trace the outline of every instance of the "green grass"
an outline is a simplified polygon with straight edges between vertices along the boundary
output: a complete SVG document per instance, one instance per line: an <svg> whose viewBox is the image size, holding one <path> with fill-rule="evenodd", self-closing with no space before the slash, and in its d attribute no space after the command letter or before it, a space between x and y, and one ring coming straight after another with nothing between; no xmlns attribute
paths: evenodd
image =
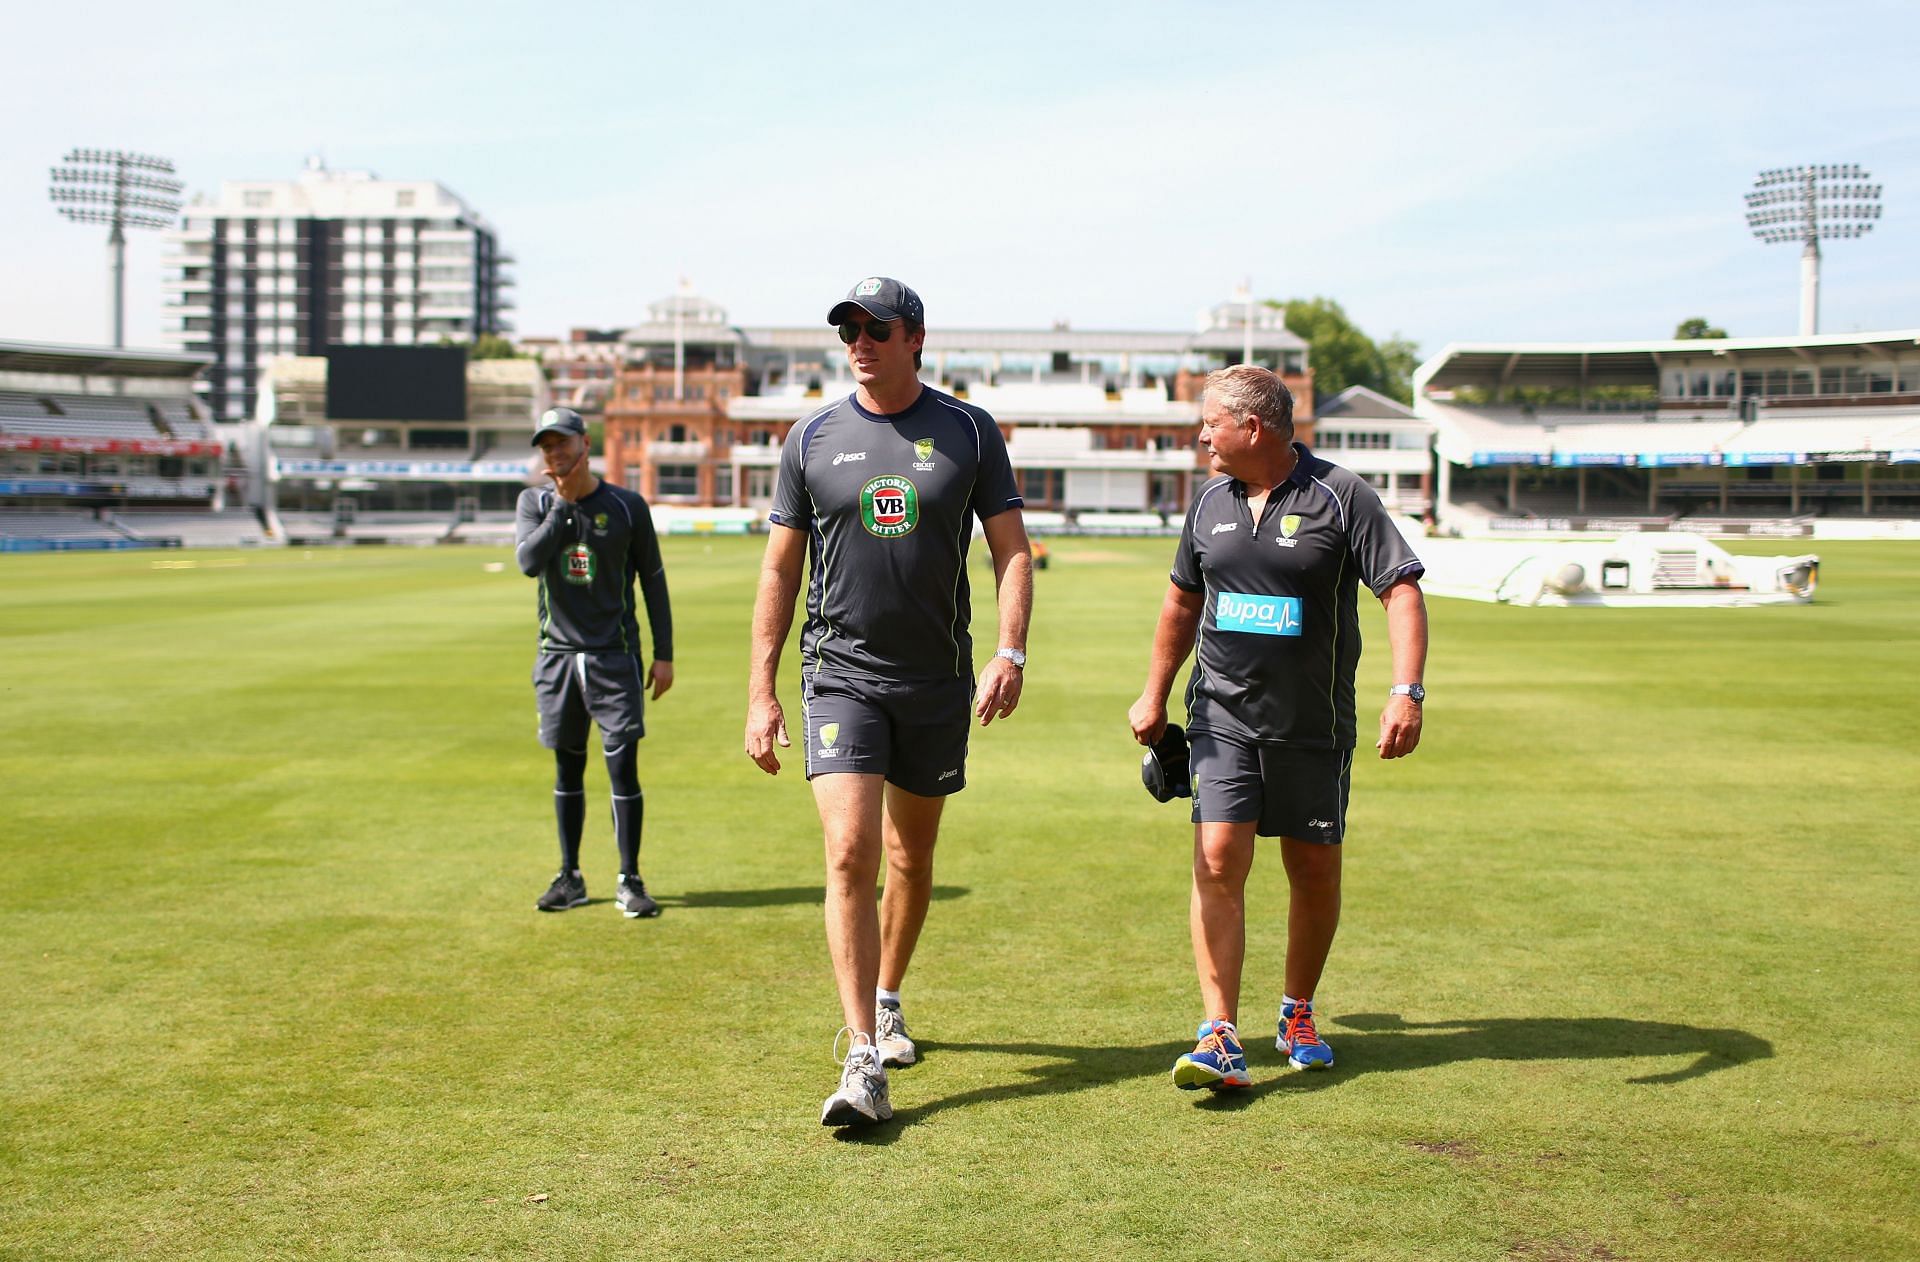
<svg viewBox="0 0 1920 1262"><path fill-rule="evenodd" d="M1920 955L1918 548L1824 545L1822 598L1811 608L1646 611L1514 609L1435 600L1425 743L1409 761L1357 760L1343 929L1321 995L1337 1071L1286 1076L1268 1038L1250 1038L1257 1089L1216 1101L1173 1091L1166 1072L1200 1014L1186 935L1187 826L1141 791L1126 729L1171 543L1059 541L1040 586L1024 709L975 739L969 789L947 814L934 910L907 991L925 1062L893 1077L897 1124L851 1139L818 1127L837 1015L819 920L820 835L797 763L768 781L739 752L754 541L669 542L679 633L678 686L648 717L646 873L667 914L646 924L615 915L605 811L589 814L589 909L541 917L530 906L554 868L547 757L533 739L533 590L499 551L389 550L0 558L0 1258L263 1258L717 1257L1100 1258L1199 1256L1467 1259L1910 1258L1920 1253L1920 1007L1913 981ZM1285 884L1272 854L1255 867L1244 1025L1257 1036L1279 1001ZM1360 695L1384 695L1385 637L1373 608Z"/></svg>

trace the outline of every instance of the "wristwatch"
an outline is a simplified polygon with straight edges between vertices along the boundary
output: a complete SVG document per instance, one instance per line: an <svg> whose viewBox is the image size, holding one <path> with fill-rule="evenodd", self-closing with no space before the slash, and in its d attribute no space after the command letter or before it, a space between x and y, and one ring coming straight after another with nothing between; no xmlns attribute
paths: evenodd
<svg viewBox="0 0 1920 1262"><path fill-rule="evenodd" d="M1001 647L996 651L995 656L1007 660L1017 667L1023 669L1027 663L1027 655L1023 650L1010 647Z"/></svg>
<svg viewBox="0 0 1920 1262"><path fill-rule="evenodd" d="M1390 696L1405 696L1409 698L1416 704L1423 704L1426 693L1423 685L1418 682L1408 684L1396 684L1390 687Z"/></svg>

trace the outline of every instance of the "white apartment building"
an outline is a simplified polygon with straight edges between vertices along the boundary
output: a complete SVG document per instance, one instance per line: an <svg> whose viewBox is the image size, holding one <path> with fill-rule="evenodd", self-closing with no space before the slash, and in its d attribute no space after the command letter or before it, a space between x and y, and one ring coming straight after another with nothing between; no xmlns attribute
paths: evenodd
<svg viewBox="0 0 1920 1262"><path fill-rule="evenodd" d="M329 344L429 345L507 333L511 258L500 249L495 232L477 212L450 190L431 180L382 180L367 171L332 171L313 159L297 180L223 182L218 200L197 199L184 213L182 228L168 234L162 338L184 352L214 356L201 386L215 420L234 423L253 418L266 366L277 357L322 355Z"/></svg>

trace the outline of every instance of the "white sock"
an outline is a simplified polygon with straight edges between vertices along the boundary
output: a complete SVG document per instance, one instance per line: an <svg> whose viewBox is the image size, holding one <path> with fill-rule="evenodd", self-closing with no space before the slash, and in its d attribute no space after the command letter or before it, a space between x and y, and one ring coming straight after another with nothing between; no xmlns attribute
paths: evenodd
<svg viewBox="0 0 1920 1262"><path fill-rule="evenodd" d="M900 1008L900 991L876 987L876 1003L896 1008Z"/></svg>
<svg viewBox="0 0 1920 1262"><path fill-rule="evenodd" d="M1284 1011L1285 1006L1294 1005L1300 1005L1305 1007L1310 1014L1313 1010L1313 1005L1312 1000L1299 1000L1291 996L1283 995L1282 1006Z"/></svg>

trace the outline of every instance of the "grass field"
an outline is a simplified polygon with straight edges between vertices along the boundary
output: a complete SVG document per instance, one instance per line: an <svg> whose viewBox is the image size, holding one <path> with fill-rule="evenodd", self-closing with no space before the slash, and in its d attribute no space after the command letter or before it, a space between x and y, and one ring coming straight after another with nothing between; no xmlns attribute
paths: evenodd
<svg viewBox="0 0 1920 1262"><path fill-rule="evenodd" d="M817 1126L838 1021L820 926L820 835L798 766L769 781L739 751L755 541L672 541L667 552L679 629L678 686L648 717L646 874L666 915L626 922L609 902L615 865L604 806L590 811L586 867L594 905L557 917L531 911L554 866L547 757L533 740L533 588L495 550L374 550L0 558L0 1258L933 1258L1910 1259L1920 1255L1920 774L1920 547L1825 544L1821 599L1811 608L1652 611L1515 609L1435 600L1425 743L1409 761L1356 760L1344 927L1320 996L1337 1070L1289 1077L1271 1046L1285 894L1276 854L1255 866L1246 1011L1256 1089L1217 1100L1174 1091L1167 1072L1200 1015L1186 936L1187 826L1141 792L1123 715L1138 687L1171 542L1058 542L1039 590L1024 708L975 740L968 791L948 811L934 909L906 994L925 1062L894 1075L895 1124L850 1137ZM1385 637L1374 607L1360 695L1385 693Z"/></svg>

